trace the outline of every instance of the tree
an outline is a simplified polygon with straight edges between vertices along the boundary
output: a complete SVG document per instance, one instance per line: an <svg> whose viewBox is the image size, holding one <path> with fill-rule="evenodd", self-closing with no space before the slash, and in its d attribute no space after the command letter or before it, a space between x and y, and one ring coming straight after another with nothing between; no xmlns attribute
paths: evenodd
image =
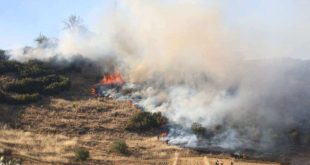
<svg viewBox="0 0 310 165"><path fill-rule="evenodd" d="M40 33L40 34L35 40L35 41L39 47L43 47L44 48L48 46L49 39L47 38L49 37L47 37L44 35Z"/></svg>
<svg viewBox="0 0 310 165"><path fill-rule="evenodd" d="M0 61L4 61L8 59L7 55L6 55L5 51L0 49Z"/></svg>
<svg viewBox="0 0 310 165"><path fill-rule="evenodd" d="M191 127L191 130L198 136L204 136L205 134L206 129L202 126L202 124L195 122L194 122Z"/></svg>
<svg viewBox="0 0 310 165"><path fill-rule="evenodd" d="M77 31L75 30L81 31L79 30L84 30L86 29L84 25L83 26L83 21L80 17L75 15L70 15L72 16L69 16L67 20L64 21L65 26L64 29L67 29L71 31Z"/></svg>

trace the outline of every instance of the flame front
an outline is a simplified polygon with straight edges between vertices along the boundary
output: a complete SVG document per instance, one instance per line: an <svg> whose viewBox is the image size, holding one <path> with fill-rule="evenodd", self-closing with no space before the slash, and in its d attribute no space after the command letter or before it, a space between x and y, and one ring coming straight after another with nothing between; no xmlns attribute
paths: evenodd
<svg viewBox="0 0 310 165"><path fill-rule="evenodd" d="M120 73L116 72L117 73L112 73L104 74L102 81L101 79L101 84L106 85L121 85L125 83L125 82Z"/></svg>

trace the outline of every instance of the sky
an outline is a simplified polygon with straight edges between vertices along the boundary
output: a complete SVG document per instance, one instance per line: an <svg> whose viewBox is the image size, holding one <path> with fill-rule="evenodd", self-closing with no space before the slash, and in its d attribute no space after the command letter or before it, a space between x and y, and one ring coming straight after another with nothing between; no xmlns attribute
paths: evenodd
<svg viewBox="0 0 310 165"><path fill-rule="evenodd" d="M220 11L224 16L225 21L229 27L237 29L244 40L249 40L249 45L256 46L256 41L271 47L275 46L283 48L283 53L293 53L304 54L310 52L310 48L307 48L310 43L310 33L309 29L310 15L310 0L304 0L224 0L220 1L214 0L205 0L205 5L211 7L216 6L222 10ZM11 49L17 47L33 44L34 39L41 33L49 37L57 37L64 27L63 23L66 18L72 14L80 16L84 21L87 26L92 26L109 10L115 7L115 0L24 0L0 0L0 49ZM176 1L181 3L188 0L161 0L165 2ZM291 49L286 50L287 47Z"/></svg>
<svg viewBox="0 0 310 165"><path fill-rule="evenodd" d="M98 13L101 13L105 8L109 8L113 5L111 0L40 0L0 0L0 48L6 49L13 48L17 46L26 45L31 45L35 37L37 37L41 33L50 37L57 37L61 31L64 25L63 24L64 20L73 14L79 16L83 18L85 24L89 24L97 18Z"/></svg>

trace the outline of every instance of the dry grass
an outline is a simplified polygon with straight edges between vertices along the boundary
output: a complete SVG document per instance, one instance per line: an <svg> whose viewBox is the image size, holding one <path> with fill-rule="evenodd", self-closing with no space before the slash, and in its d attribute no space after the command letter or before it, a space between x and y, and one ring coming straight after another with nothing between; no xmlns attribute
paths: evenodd
<svg viewBox="0 0 310 165"><path fill-rule="evenodd" d="M17 154L34 159L39 160L50 162L66 162L74 155L73 150L77 144L77 138L71 138L61 135L45 135L28 132L16 130L0 130L0 146L11 150Z"/></svg>
<svg viewBox="0 0 310 165"><path fill-rule="evenodd" d="M50 162L59 164L72 163L74 154L75 147L83 147L90 151L90 159L83 164L154 164L160 164L175 163L175 153L184 156L197 156L197 153L191 150L168 145L164 142L157 140L156 135L149 132L144 134L138 134L129 132L124 129L126 123L131 115L139 110L134 107L130 102L90 97L89 89L96 81L90 77L84 77L80 75L72 75L72 90L57 96L45 98L40 102L25 106L16 106L0 104L0 126L9 125L11 129L4 128L0 129L0 147L11 149L17 155L35 160L39 164ZM114 140L120 138L125 139L129 147L130 155L126 156L119 155L109 152L110 146ZM27 164L37 164L33 161L29 160Z"/></svg>
<svg viewBox="0 0 310 165"><path fill-rule="evenodd" d="M137 134L125 131L124 127L126 122L132 114L138 111L129 101L119 101L108 99L92 98L92 99L73 101L61 99L51 99L48 105L38 107L34 106L26 107L20 118L23 130L39 133L49 134L53 133L65 135L73 138L77 138L79 142L79 146L86 148L90 151L91 159L97 162L106 161L133 160L131 161L159 158L170 158L171 153L182 150L181 148L167 145L163 142L157 140L156 136ZM110 153L109 150L111 143L117 138L121 138L125 139L130 148L129 149L131 154L128 156L124 156Z"/></svg>

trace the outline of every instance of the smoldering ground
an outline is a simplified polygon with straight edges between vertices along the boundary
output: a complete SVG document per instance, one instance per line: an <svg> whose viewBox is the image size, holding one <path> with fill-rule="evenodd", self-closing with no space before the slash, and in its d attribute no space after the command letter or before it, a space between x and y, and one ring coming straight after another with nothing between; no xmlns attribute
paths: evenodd
<svg viewBox="0 0 310 165"><path fill-rule="evenodd" d="M69 59L78 54L84 57L102 63L102 67L120 71L128 83L133 83L139 86L134 95L140 95L142 99L136 101L148 111L160 111L168 117L171 125L168 137L170 143L194 147L200 146L209 147L220 147L226 149L243 149L247 148L264 151L274 149L283 151L289 150L290 146L309 146L310 138L309 108L310 88L310 62L304 59L292 58L284 58L289 55L284 53L282 45L278 43L273 43L263 36L249 40L246 36L252 37L252 32L241 32L237 29L226 24L224 20L225 16L220 4L207 7L203 1L141 1L129 0L127 1L118 1L118 6L94 29L76 29L65 32L56 40L47 42L47 46L38 46L28 51L14 50L10 52L12 58L22 60L34 58L49 59L56 55L61 58ZM296 48L304 54L309 53L302 43L309 42L307 38L302 38L301 32L308 34L309 30L296 32L295 41L285 41L290 47L284 48L290 52ZM194 134L190 128L194 122L200 123L205 129L205 137L200 137ZM297 24L308 28L307 23L301 20ZM285 39L286 31L291 36L292 32L284 30L281 34Z"/></svg>

